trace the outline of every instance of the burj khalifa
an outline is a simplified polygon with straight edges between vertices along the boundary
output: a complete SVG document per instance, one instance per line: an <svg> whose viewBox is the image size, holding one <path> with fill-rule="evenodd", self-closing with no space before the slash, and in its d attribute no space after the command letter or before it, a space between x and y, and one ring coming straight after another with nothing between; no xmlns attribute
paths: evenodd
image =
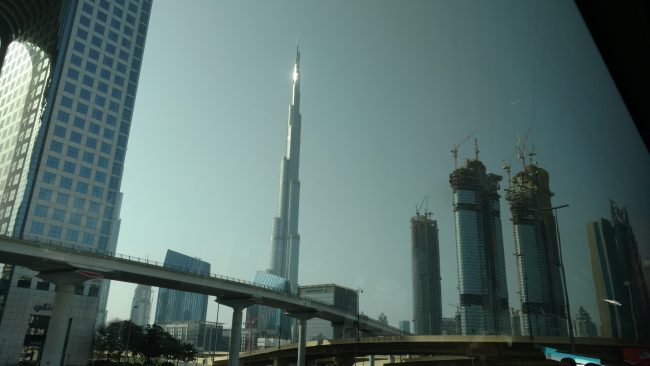
<svg viewBox="0 0 650 366"><path fill-rule="evenodd" d="M273 218L270 273L288 279L292 294L297 294L298 286L298 270L300 243L300 236L298 232L299 205L300 193L299 168L301 124L300 103L300 57L299 46L296 46L296 58L293 72L292 93L291 103L289 107L286 153L281 162L280 186L278 215Z"/></svg>

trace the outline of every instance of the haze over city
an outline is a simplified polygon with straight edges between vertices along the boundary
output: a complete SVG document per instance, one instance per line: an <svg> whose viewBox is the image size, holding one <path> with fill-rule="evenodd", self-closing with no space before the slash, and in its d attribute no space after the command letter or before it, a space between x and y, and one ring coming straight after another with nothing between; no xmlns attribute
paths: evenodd
<svg viewBox="0 0 650 366"><path fill-rule="evenodd" d="M425 195L440 232L443 316L452 316L458 303L454 230L449 174L454 168L448 151L475 130L481 157L489 172L503 175L503 161L510 161L514 175L522 166L514 153L518 136L528 135L528 148L535 147L537 163L549 172L554 204L570 204L558 213L572 311L583 305L598 321L585 223L609 216L609 198L626 207L642 254L650 256L650 191L650 158L574 4L560 1L534 2L499 1L490 3L413 1L408 3L366 1L188 2L158 1L153 5L122 184L123 200L117 252L162 261L168 248L212 263L212 272L251 281L256 271L269 268L271 220L277 213L279 164L285 148L287 114L296 37L299 28L302 59L302 127L300 224L301 244L299 284L334 283L362 291L360 309L373 318L384 312L390 324L412 319L409 220ZM501 204L510 307L519 308L511 222L506 200L502 197ZM112 282L107 319L129 317L134 285ZM460 146L459 163L474 156L473 139ZM229 309L221 306L219 322L229 322ZM210 301L208 319L216 319L216 304Z"/></svg>

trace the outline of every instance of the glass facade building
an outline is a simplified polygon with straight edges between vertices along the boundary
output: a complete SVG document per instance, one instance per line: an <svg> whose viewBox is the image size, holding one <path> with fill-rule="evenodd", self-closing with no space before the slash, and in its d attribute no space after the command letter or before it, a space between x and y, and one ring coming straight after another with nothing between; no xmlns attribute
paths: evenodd
<svg viewBox="0 0 650 366"><path fill-rule="evenodd" d="M155 317L155 323L159 324L167 322L190 321L206 321L206 316L208 300L208 295L188 292L163 288L159 288L157 302ZM210 275L210 264L197 258L191 257L168 249L165 257L164 266L178 270L206 275Z"/></svg>
<svg viewBox="0 0 650 366"><path fill-rule="evenodd" d="M124 162L151 9L151 0L77 0L73 1L8 0L2 2L0 27L0 234L13 237L82 247L110 253L115 250L119 228L120 188ZM8 335L0 345L1 362L38 361L46 336L40 339L25 337L34 321L47 333L47 319L51 315L55 286L35 277L35 273L25 268L4 264L0 289L0 334ZM99 323L104 321L108 284L86 281L86 285L78 286L72 306L73 320L67 342L69 363L85 363L99 311Z"/></svg>
<svg viewBox="0 0 650 366"><path fill-rule="evenodd" d="M332 305L337 308L347 312L358 313L359 309L358 297L359 293L355 290L334 284L322 284L318 285L299 286L299 296ZM307 325L306 338L308 341L325 339L334 339L343 338L346 327L348 332L353 329L356 333L356 325L351 323L347 324L335 324L323 319L314 318L307 321Z"/></svg>
<svg viewBox="0 0 650 366"><path fill-rule="evenodd" d="M135 324L142 327L146 327L149 324L150 320L151 302L152 290L151 286L143 285L137 285L134 294L132 302L131 309L130 320Z"/></svg>
<svg viewBox="0 0 650 366"><path fill-rule="evenodd" d="M548 172L531 162L525 165L523 170L512 177L506 196L512 214L519 292L523 314L522 319L524 333L536 336L562 336L568 334L566 307L561 274L561 263L555 224L555 217L552 210L551 198L553 194L550 190Z"/></svg>
<svg viewBox="0 0 650 366"><path fill-rule="evenodd" d="M612 221L602 219L587 224L587 235L591 257L592 270L601 326L601 335L605 337L632 339L648 339L650 335L650 302L637 243L628 220L627 210L623 207L617 207L612 201L611 206Z"/></svg>
<svg viewBox="0 0 650 366"><path fill-rule="evenodd" d="M422 215L418 213L411 220L411 242L413 301L414 335L434 335L441 334L442 305L441 290L440 261L437 221L430 219L428 212Z"/></svg>
<svg viewBox="0 0 650 366"><path fill-rule="evenodd" d="M461 319L461 331L463 335L498 334L510 334L510 319L499 202L500 197L497 193L502 176L486 173L486 168L478 158L478 149L475 159L466 161L465 166L454 170L450 176L450 183L453 190L453 204L455 224L458 284L460 295L459 311Z"/></svg>
<svg viewBox="0 0 650 366"><path fill-rule="evenodd" d="M245 321L246 327L249 331L249 338L247 341L250 346L257 345L257 338L278 337L282 339L290 339L292 332L291 318L285 315L282 309L278 309L262 305L252 305L246 309L246 319ZM280 291L290 293L290 287L288 281L284 278L265 271L257 271L253 281L254 284Z"/></svg>

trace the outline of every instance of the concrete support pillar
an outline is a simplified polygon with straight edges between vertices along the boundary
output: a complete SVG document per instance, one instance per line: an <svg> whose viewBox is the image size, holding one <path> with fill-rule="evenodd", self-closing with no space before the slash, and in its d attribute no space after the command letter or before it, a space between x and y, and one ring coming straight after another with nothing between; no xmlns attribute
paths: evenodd
<svg viewBox="0 0 650 366"><path fill-rule="evenodd" d="M298 335L298 345L297 366L305 366L306 352L306 338L307 320L312 318L316 316L316 312L304 311L306 312L294 313L288 313L288 315L298 320L298 327L297 331Z"/></svg>
<svg viewBox="0 0 650 366"><path fill-rule="evenodd" d="M239 355L241 347L241 329L243 314L243 310L254 303L250 297L241 297L217 296L217 301L218 303L232 308L233 310L230 339L229 350L228 366L239 366Z"/></svg>
<svg viewBox="0 0 650 366"><path fill-rule="evenodd" d="M331 325L333 329L333 339L343 339L343 324L339 323L333 323L332 321Z"/></svg>
<svg viewBox="0 0 650 366"><path fill-rule="evenodd" d="M306 336L307 318L303 317L299 318L298 331L298 347L297 366L305 366L306 350Z"/></svg>
<svg viewBox="0 0 650 366"><path fill-rule="evenodd" d="M48 330L43 349L43 354L40 365L55 366L63 365L71 323L72 321L71 312L74 295L75 284L65 284L63 285L57 285L55 298L53 306L53 312L49 322Z"/></svg>
<svg viewBox="0 0 650 366"><path fill-rule="evenodd" d="M370 355L369 358L369 366L375 366L375 355Z"/></svg>
<svg viewBox="0 0 650 366"><path fill-rule="evenodd" d="M229 353L228 366L239 366L239 354L241 347L241 333L242 315L244 307L242 306L233 306L233 310L231 330L229 349Z"/></svg>

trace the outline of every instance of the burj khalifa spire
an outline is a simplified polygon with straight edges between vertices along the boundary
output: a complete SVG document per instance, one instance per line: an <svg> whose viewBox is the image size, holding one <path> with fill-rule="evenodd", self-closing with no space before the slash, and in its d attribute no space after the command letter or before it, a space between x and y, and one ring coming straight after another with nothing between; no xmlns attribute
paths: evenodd
<svg viewBox="0 0 650 366"><path fill-rule="evenodd" d="M298 232L299 205L300 193L299 168L301 124L300 103L300 54L298 44L296 50L296 59L293 72L292 91L291 103L289 107L286 153L281 162L280 186L278 214L273 220L270 273L284 278L289 281L292 293L297 293L298 283L298 270L300 243L300 236Z"/></svg>

